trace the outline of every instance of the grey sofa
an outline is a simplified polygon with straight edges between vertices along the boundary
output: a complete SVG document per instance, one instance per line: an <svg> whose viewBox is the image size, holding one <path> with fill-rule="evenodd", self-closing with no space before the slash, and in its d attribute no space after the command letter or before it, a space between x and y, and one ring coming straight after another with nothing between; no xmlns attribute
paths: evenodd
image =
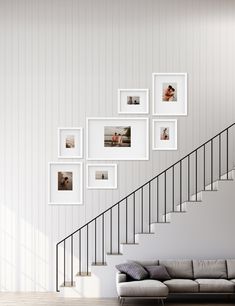
<svg viewBox="0 0 235 306"><path fill-rule="evenodd" d="M151 279L146 279L138 281L127 281L127 275L119 272L117 274L116 283L118 295L122 305L127 298L139 298L156 299L161 301L164 306L164 301L169 295L178 294L219 294L230 295L235 294L235 259L229 259L225 260L221 259L219 260L163 260L148 262L137 262L143 266L152 265L160 265L165 266L171 278L170 280L162 281Z"/></svg>

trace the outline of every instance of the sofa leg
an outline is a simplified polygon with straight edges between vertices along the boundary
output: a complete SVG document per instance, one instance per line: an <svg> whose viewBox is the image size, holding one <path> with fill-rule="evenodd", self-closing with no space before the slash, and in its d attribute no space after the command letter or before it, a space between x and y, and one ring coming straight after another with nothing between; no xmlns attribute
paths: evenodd
<svg viewBox="0 0 235 306"><path fill-rule="evenodd" d="M123 306L125 301L125 299L124 298L120 298L120 305Z"/></svg>
<svg viewBox="0 0 235 306"><path fill-rule="evenodd" d="M164 299L161 299L161 302L162 306L164 306Z"/></svg>

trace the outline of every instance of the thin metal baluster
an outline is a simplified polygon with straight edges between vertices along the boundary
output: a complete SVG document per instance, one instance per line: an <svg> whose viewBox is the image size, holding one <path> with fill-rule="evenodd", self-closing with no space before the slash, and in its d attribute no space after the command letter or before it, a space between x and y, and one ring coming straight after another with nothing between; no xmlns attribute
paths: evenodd
<svg viewBox="0 0 235 306"><path fill-rule="evenodd" d="M141 231L143 234L143 188L141 188L141 218L142 216L141 221Z"/></svg>
<svg viewBox="0 0 235 306"><path fill-rule="evenodd" d="M81 275L82 271L81 273L82 267L82 262L81 264L82 254L81 249L82 245L81 240L81 230L79 230L79 275Z"/></svg>
<svg viewBox="0 0 235 306"><path fill-rule="evenodd" d="M226 138L227 142L226 140L227 144L227 161L226 165L227 171L226 170L227 174L226 176L228 181L229 178L229 172L228 174L229 168L228 164L229 160L229 152L228 151L229 147L228 140L229 142L228 128L226 131Z"/></svg>
<svg viewBox="0 0 235 306"><path fill-rule="evenodd" d="M71 235L71 286L73 286L73 235Z"/></svg>
<svg viewBox="0 0 235 306"><path fill-rule="evenodd" d="M221 134L219 134L219 181L221 178Z"/></svg>
<svg viewBox="0 0 235 306"><path fill-rule="evenodd" d="M206 188L206 179L205 176L206 178L205 172L206 174L206 157L205 159L206 155L205 150L205 144L203 147L203 168L204 166L203 175L203 179L204 191Z"/></svg>
<svg viewBox="0 0 235 306"><path fill-rule="evenodd" d="M102 263L104 266L104 214L102 214Z"/></svg>
<svg viewBox="0 0 235 306"><path fill-rule="evenodd" d="M120 252L120 203L118 203L118 255Z"/></svg>
<svg viewBox="0 0 235 306"><path fill-rule="evenodd" d="M87 270L87 275L89 275L88 267L89 255L89 237L88 224L87 226L87 260L86 265L87 263L86 272Z"/></svg>
<svg viewBox="0 0 235 306"><path fill-rule="evenodd" d="M211 141L211 190L213 190L213 138Z"/></svg>
<svg viewBox="0 0 235 306"><path fill-rule="evenodd" d="M97 219L95 219L95 266L97 263Z"/></svg>
<svg viewBox="0 0 235 306"><path fill-rule="evenodd" d="M151 182L149 182L149 234L151 230Z"/></svg>
<svg viewBox="0 0 235 306"><path fill-rule="evenodd" d="M159 177L157 177L157 222L159 222Z"/></svg>
<svg viewBox="0 0 235 306"><path fill-rule="evenodd" d="M126 245L128 242L128 200L126 197Z"/></svg>
<svg viewBox="0 0 235 306"><path fill-rule="evenodd" d="M56 246L56 291L59 292L58 285L58 243Z"/></svg>
<svg viewBox="0 0 235 306"><path fill-rule="evenodd" d="M180 159L180 211L182 211L182 162Z"/></svg>
<svg viewBox="0 0 235 306"><path fill-rule="evenodd" d="M198 154L197 153L197 149L195 152L195 199L197 202L198 198L197 192L198 186L198 184L197 179L198 181L197 176L197 167L198 169L197 164L197 158Z"/></svg>
<svg viewBox="0 0 235 306"><path fill-rule="evenodd" d="M110 211L110 254L112 254L112 208Z"/></svg>
<svg viewBox="0 0 235 306"><path fill-rule="evenodd" d="M66 274L65 276L66 270L66 242L64 239L64 287L66 283Z"/></svg>
<svg viewBox="0 0 235 306"><path fill-rule="evenodd" d="M173 165L172 172L172 211L174 212L175 211L174 202L174 167Z"/></svg>
<svg viewBox="0 0 235 306"><path fill-rule="evenodd" d="M135 245L135 192L133 195L133 242Z"/></svg>
<svg viewBox="0 0 235 306"><path fill-rule="evenodd" d="M166 199L167 201L166 196L166 170L164 173L164 209L165 215L164 213L165 219L164 217L166 223Z"/></svg>
<svg viewBox="0 0 235 306"><path fill-rule="evenodd" d="M188 155L188 201L190 201L190 155Z"/></svg>

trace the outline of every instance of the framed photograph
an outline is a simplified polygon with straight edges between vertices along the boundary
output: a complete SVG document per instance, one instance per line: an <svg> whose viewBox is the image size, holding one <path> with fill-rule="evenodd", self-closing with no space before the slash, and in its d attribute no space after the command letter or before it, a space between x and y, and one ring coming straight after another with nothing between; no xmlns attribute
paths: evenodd
<svg viewBox="0 0 235 306"><path fill-rule="evenodd" d="M149 90L147 89L119 89L118 92L118 113L121 114L148 114L149 112Z"/></svg>
<svg viewBox="0 0 235 306"><path fill-rule="evenodd" d="M49 204L55 204L68 205L73 204L75 205L82 204L83 200L83 164L78 162L77 163L73 162L68 163L54 162L50 162L49 165L49 194L48 192L49 198Z"/></svg>
<svg viewBox="0 0 235 306"><path fill-rule="evenodd" d="M83 156L83 130L80 126L79 128L59 128L58 131L58 158L82 158Z"/></svg>
<svg viewBox="0 0 235 306"><path fill-rule="evenodd" d="M174 116L187 115L187 73L153 73L153 115L164 116Z"/></svg>
<svg viewBox="0 0 235 306"><path fill-rule="evenodd" d="M117 164L87 164L87 188L90 189L116 189L117 187Z"/></svg>
<svg viewBox="0 0 235 306"><path fill-rule="evenodd" d="M154 119L153 122L153 141L152 139L153 146L153 150L177 150L177 120L175 119L168 119L170 120L164 119Z"/></svg>
<svg viewBox="0 0 235 306"><path fill-rule="evenodd" d="M149 156L149 127L148 118L87 118L87 159L90 160L148 160Z"/></svg>

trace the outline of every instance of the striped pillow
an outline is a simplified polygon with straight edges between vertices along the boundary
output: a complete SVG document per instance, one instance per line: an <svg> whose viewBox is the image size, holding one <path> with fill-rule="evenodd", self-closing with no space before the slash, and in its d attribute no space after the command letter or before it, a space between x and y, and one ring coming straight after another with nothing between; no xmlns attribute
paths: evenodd
<svg viewBox="0 0 235 306"><path fill-rule="evenodd" d="M142 280L148 278L148 272L140 265L134 262L130 263L125 263L117 265L116 266L117 270L128 275L129 276L134 280Z"/></svg>

